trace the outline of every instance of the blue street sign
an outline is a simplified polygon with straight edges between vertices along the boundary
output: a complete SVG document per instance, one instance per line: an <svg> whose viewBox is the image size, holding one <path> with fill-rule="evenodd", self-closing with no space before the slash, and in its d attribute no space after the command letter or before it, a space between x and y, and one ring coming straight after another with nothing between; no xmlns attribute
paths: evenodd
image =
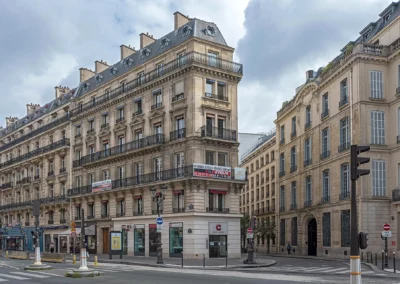
<svg viewBox="0 0 400 284"><path fill-rule="evenodd" d="M158 217L156 218L156 222L158 225L162 225L163 223L163 218L162 217Z"/></svg>

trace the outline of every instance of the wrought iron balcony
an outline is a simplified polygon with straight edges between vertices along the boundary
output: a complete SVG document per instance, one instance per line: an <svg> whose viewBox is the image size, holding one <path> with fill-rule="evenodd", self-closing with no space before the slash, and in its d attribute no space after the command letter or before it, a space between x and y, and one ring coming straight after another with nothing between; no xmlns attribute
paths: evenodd
<svg viewBox="0 0 400 284"><path fill-rule="evenodd" d="M152 209L152 215L157 215L159 210L160 215L161 214L163 214L163 210L162 209L156 210L158 209Z"/></svg>
<svg viewBox="0 0 400 284"><path fill-rule="evenodd" d="M393 190L392 193L392 201L400 201L400 188L397 188Z"/></svg>
<svg viewBox="0 0 400 284"><path fill-rule="evenodd" d="M77 167L82 166L89 163L99 161L104 159L110 157L125 153L130 151L139 149L164 143L164 134L157 134L150 136L133 141L117 146L91 154L85 156L78 160L73 161L73 167Z"/></svg>
<svg viewBox="0 0 400 284"><path fill-rule="evenodd" d="M322 204L327 203L331 202L330 201L330 196L328 195L326 195L321 198L321 202Z"/></svg>
<svg viewBox="0 0 400 284"><path fill-rule="evenodd" d="M209 55L196 52L190 52L181 57L173 60L163 65L163 72L156 68L140 77L128 82L124 86L120 86L97 97L95 101L88 102L71 110L71 116L77 115L104 103L113 100L126 92L130 92L135 89L140 87L144 84L154 81L167 74L177 71L183 67L194 65L198 65L209 66L218 69L237 74L240 76L243 74L243 66L240 64L218 58L214 58L210 59Z"/></svg>
<svg viewBox="0 0 400 284"><path fill-rule="evenodd" d="M41 204L57 203L62 202L66 202L69 200L67 196L65 195L58 195L60 196L55 196L37 199L40 203ZM2 210L6 210L23 207L28 207L32 206L32 204L33 200L27 200L29 201L11 203L0 206L0 211Z"/></svg>
<svg viewBox="0 0 400 284"><path fill-rule="evenodd" d="M339 108L343 107L344 105L348 104L348 98L349 97L345 96L339 101Z"/></svg>
<svg viewBox="0 0 400 284"><path fill-rule="evenodd" d="M340 194L339 199L342 200L346 200L350 199L350 191L342 191L344 192L340 192Z"/></svg>
<svg viewBox="0 0 400 284"><path fill-rule="evenodd" d="M31 183L31 177L26 177L22 178L21 183L22 181L22 185L23 184Z"/></svg>
<svg viewBox="0 0 400 284"><path fill-rule="evenodd" d="M80 138L82 136L81 133L79 133L75 135L75 138Z"/></svg>
<svg viewBox="0 0 400 284"><path fill-rule="evenodd" d="M93 128L88 130L87 129L87 134L95 133L95 129Z"/></svg>
<svg viewBox="0 0 400 284"><path fill-rule="evenodd" d="M283 136L280 141L280 145L286 144L285 143L285 139Z"/></svg>
<svg viewBox="0 0 400 284"><path fill-rule="evenodd" d="M174 102L184 99L184 93L180 93L182 94L178 94L174 96L173 95L172 102Z"/></svg>
<svg viewBox="0 0 400 284"><path fill-rule="evenodd" d="M123 213L118 213L117 212L116 217L121 217L125 216L125 212L121 212Z"/></svg>
<svg viewBox="0 0 400 284"><path fill-rule="evenodd" d="M105 123L101 125L101 129L105 129L105 128L109 127L109 123Z"/></svg>
<svg viewBox="0 0 400 284"><path fill-rule="evenodd" d="M133 214L133 216L142 216L143 215L143 211L134 211Z"/></svg>
<svg viewBox="0 0 400 284"><path fill-rule="evenodd" d="M201 128L201 136L204 137L216 138L229 141L237 141L236 132L235 130L232 130L219 127L203 126Z"/></svg>
<svg viewBox="0 0 400 284"><path fill-rule="evenodd" d="M221 95L209 93L206 92L204 96L207 98L210 98L224 101L228 101L228 97L227 97L223 95Z"/></svg>
<svg viewBox="0 0 400 284"><path fill-rule="evenodd" d="M19 162L24 161L29 159L51 151L65 146L70 146L69 139L66 138L61 140L43 147L39 148L20 156L11 159L7 161L0 164L0 168L4 168Z"/></svg>
<svg viewBox="0 0 400 284"><path fill-rule="evenodd" d="M54 175L54 171L53 170L48 172L48 177L53 177Z"/></svg>
<svg viewBox="0 0 400 284"><path fill-rule="evenodd" d="M94 219L94 216L92 215L88 215L87 218L89 220Z"/></svg>
<svg viewBox="0 0 400 284"><path fill-rule="evenodd" d="M311 207L312 205L312 200L306 200L304 204L304 207Z"/></svg>
<svg viewBox="0 0 400 284"><path fill-rule="evenodd" d="M290 168L290 173L292 173L296 171L297 171L297 165L292 165Z"/></svg>
<svg viewBox="0 0 400 284"><path fill-rule="evenodd" d="M60 224L65 224L66 223L66 219L60 219Z"/></svg>
<svg viewBox="0 0 400 284"><path fill-rule="evenodd" d="M309 121L305 123L305 130L309 129L310 127L311 129L311 121Z"/></svg>
<svg viewBox="0 0 400 284"><path fill-rule="evenodd" d="M138 109L137 111L132 113L133 118L134 117L138 115L141 115L143 113L142 109Z"/></svg>
<svg viewBox="0 0 400 284"><path fill-rule="evenodd" d="M304 160L304 167L306 167L312 164L312 158L311 158Z"/></svg>
<svg viewBox="0 0 400 284"><path fill-rule="evenodd" d="M291 135L291 139L295 138L297 135L297 133L295 129L294 131L292 131Z"/></svg>
<svg viewBox="0 0 400 284"><path fill-rule="evenodd" d="M170 132L170 141L179 140L177 139L185 138L186 134L186 129L184 128L183 128L173 131Z"/></svg>
<svg viewBox="0 0 400 284"><path fill-rule="evenodd" d="M285 206L283 205L282 204L279 208L280 213L281 212L285 212Z"/></svg>
<svg viewBox="0 0 400 284"><path fill-rule="evenodd" d="M218 208L212 207L207 207L206 210L206 212L221 213L229 213L229 208L224 208L216 207Z"/></svg>
<svg viewBox="0 0 400 284"><path fill-rule="evenodd" d="M330 151L328 150L324 152L321 154L321 160L322 160L329 157L330 155Z"/></svg>
<svg viewBox="0 0 400 284"><path fill-rule="evenodd" d="M54 224L54 220L48 220L48 224L50 225Z"/></svg>
<svg viewBox="0 0 400 284"><path fill-rule="evenodd" d="M325 109L321 114L321 119L324 119L329 116L329 109Z"/></svg>
<svg viewBox="0 0 400 284"><path fill-rule="evenodd" d="M338 148L338 152L342 152L349 149L350 147L350 142L345 142L341 144L340 144Z"/></svg>
<svg viewBox="0 0 400 284"><path fill-rule="evenodd" d="M173 213L178 213L185 212L185 208L173 208Z"/></svg>
<svg viewBox="0 0 400 284"><path fill-rule="evenodd" d="M40 175L35 175L34 178L34 180L39 180L40 179Z"/></svg>
<svg viewBox="0 0 400 284"><path fill-rule="evenodd" d="M285 175L285 171L283 170L282 169L279 173L279 177L283 177Z"/></svg>
<svg viewBox="0 0 400 284"><path fill-rule="evenodd" d="M162 102L154 104L151 106L151 110L157 109L162 107L163 106Z"/></svg>
<svg viewBox="0 0 400 284"><path fill-rule="evenodd" d="M292 203L290 206L290 210L294 210L297 209L297 204L296 203Z"/></svg>
<svg viewBox="0 0 400 284"><path fill-rule="evenodd" d="M125 118L123 117L118 118L116 120L116 124L120 123L125 121Z"/></svg>
<svg viewBox="0 0 400 284"><path fill-rule="evenodd" d="M23 207L28 207L32 206L32 201L27 201L23 202L18 202L7 204L0 206L0 210L8 210Z"/></svg>
<svg viewBox="0 0 400 284"><path fill-rule="evenodd" d="M66 173L66 168L60 168L60 169L59 173L62 174L62 173Z"/></svg>
<svg viewBox="0 0 400 284"><path fill-rule="evenodd" d="M105 219L103 218L109 218L109 214L101 214L101 218Z"/></svg>

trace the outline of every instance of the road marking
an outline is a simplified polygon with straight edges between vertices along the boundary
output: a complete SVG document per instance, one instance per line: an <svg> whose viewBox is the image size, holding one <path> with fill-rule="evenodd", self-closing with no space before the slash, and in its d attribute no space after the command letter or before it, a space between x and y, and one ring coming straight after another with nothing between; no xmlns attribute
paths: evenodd
<svg viewBox="0 0 400 284"><path fill-rule="evenodd" d="M11 273L20 275L32 277L39 278L49 278L49 276L35 274L31 273L21 272L11 272Z"/></svg>
<svg viewBox="0 0 400 284"><path fill-rule="evenodd" d="M6 274L0 274L0 277L6 277L18 280L27 280L30 278L28 278L17 276Z"/></svg>
<svg viewBox="0 0 400 284"><path fill-rule="evenodd" d="M111 273L119 272L117 270L113 270L103 269L99 269L99 270L107 272L113 272Z"/></svg>
<svg viewBox="0 0 400 284"><path fill-rule="evenodd" d="M325 270L324 273L329 273L339 271L347 270L347 268L335 268L337 269L333 269Z"/></svg>
<svg viewBox="0 0 400 284"><path fill-rule="evenodd" d="M350 273L350 270L348 269L343 271L337 272L335 273L337 274L341 274Z"/></svg>
<svg viewBox="0 0 400 284"><path fill-rule="evenodd" d="M329 269L334 268L332 267L324 267L322 268L308 269L307 268L307 272L314 272L322 270Z"/></svg>
<svg viewBox="0 0 400 284"><path fill-rule="evenodd" d="M38 273L51 276L64 277L62 275L54 274L53 273L41 272L38 271L37 273Z"/></svg>

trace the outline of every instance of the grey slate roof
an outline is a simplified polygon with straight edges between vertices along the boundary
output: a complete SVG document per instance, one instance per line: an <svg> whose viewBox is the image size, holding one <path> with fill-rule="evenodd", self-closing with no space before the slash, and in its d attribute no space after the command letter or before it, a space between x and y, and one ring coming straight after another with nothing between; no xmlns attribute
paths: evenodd
<svg viewBox="0 0 400 284"><path fill-rule="evenodd" d="M216 24L193 18L188 23L164 36L140 50L124 59L118 62L91 78L82 83L83 87L75 95L75 97L80 97L104 85L115 78L114 77L127 73L150 60L190 39L194 37L206 40L221 45L227 46L227 44L219 29ZM116 72L113 75L111 71Z"/></svg>

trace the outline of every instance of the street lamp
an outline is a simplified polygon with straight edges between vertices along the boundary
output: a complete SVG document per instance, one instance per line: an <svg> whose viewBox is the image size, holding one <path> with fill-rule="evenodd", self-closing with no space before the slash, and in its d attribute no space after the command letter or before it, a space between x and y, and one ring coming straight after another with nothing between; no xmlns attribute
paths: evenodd
<svg viewBox="0 0 400 284"><path fill-rule="evenodd" d="M156 191L158 190L154 187L151 188L151 193L153 200L153 202L155 202L157 206L157 214L159 218L160 216L160 207L165 199L166 191L167 191L167 187L168 186L164 185L162 186L161 187L161 191L157 197ZM160 231L158 235L157 242L157 264L163 264L162 250L161 231Z"/></svg>

